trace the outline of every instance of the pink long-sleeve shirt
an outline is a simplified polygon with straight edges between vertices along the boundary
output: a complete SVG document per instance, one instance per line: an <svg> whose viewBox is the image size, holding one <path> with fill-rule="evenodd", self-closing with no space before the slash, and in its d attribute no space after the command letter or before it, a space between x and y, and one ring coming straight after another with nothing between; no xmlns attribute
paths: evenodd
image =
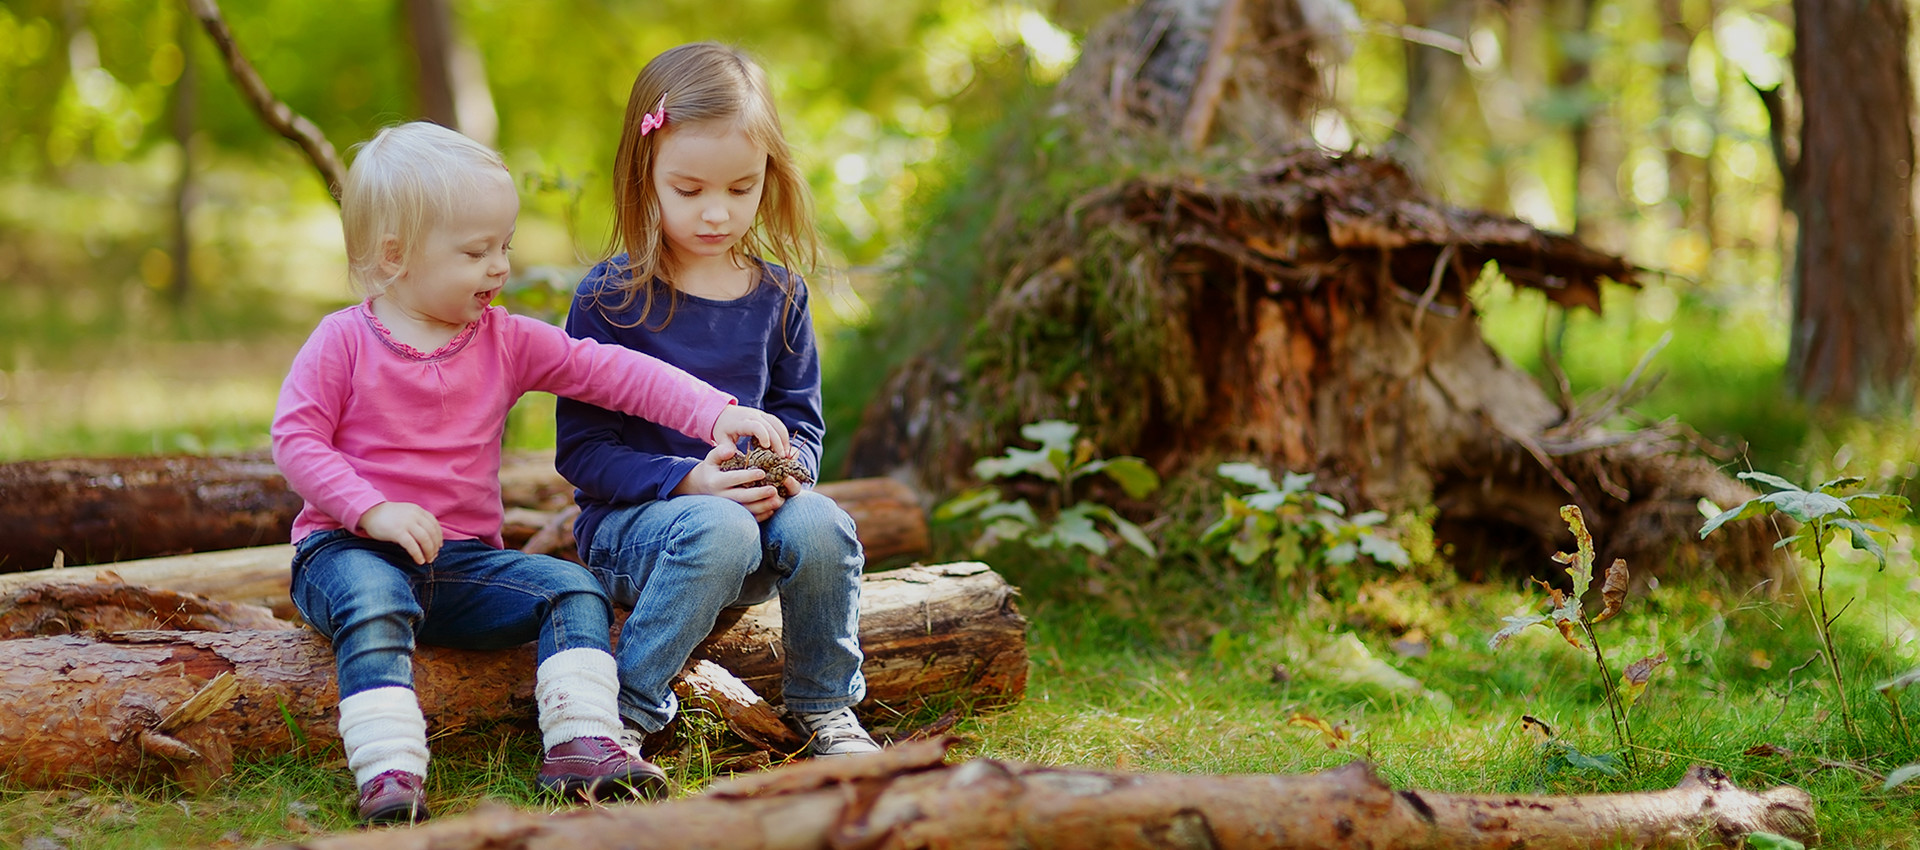
<svg viewBox="0 0 1920 850"><path fill-rule="evenodd" d="M570 338L558 327L492 307L440 349L424 354L395 340L373 314L369 301L325 316L295 358L282 388L271 430L274 461L305 505L293 523L293 541L318 531L344 528L357 531L362 514L382 501L413 502L437 517L446 539L478 539L502 547L501 442L509 409L525 391L541 390L636 415L710 443L715 422L734 397L661 360L617 346Z"/></svg>

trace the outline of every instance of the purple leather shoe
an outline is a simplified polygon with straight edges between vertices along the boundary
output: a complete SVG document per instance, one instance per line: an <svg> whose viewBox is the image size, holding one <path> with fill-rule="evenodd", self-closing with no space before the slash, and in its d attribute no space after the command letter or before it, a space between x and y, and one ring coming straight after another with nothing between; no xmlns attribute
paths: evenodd
<svg viewBox="0 0 1920 850"><path fill-rule="evenodd" d="M423 777L398 769L380 773L361 787L358 800L358 814L365 824L411 824L426 821L430 816L427 808Z"/></svg>
<svg viewBox="0 0 1920 850"><path fill-rule="evenodd" d="M668 794L669 784L665 771L642 757L637 748L629 749L612 738L582 736L547 750L538 774L538 784L542 789L570 799L584 798L593 802L630 797L653 800Z"/></svg>

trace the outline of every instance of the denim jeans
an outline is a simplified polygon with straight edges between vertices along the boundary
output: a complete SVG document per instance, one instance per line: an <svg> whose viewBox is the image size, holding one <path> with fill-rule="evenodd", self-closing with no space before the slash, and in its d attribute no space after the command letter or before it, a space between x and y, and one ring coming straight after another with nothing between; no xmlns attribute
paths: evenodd
<svg viewBox="0 0 1920 850"><path fill-rule="evenodd" d="M361 537L343 529L310 534L297 544L289 593L306 621L334 644L340 697L388 685L413 688L412 656L416 643L468 649L502 649L538 640L538 661L572 648L610 649L611 606L594 578L578 565L555 558L495 548L479 540L448 540L433 561L420 566L398 545Z"/></svg>
<svg viewBox="0 0 1920 850"><path fill-rule="evenodd" d="M631 607L615 652L620 681L620 712L626 721L652 733L664 727L678 710L670 685L698 643L708 635L723 608L756 604L778 596L781 610L784 703L791 711L828 711L855 705L866 695L858 636L858 608L864 556L852 519L829 497L803 490L762 524L740 504L717 496L682 496L615 509L601 523L587 552L587 564L617 606Z"/></svg>

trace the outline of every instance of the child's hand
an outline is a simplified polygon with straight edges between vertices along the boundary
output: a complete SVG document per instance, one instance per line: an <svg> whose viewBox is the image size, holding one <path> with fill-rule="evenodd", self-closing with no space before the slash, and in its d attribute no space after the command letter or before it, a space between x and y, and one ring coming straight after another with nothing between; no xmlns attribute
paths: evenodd
<svg viewBox="0 0 1920 850"><path fill-rule="evenodd" d="M436 558L443 542L442 526L431 513L413 503L387 501L379 503L362 514L359 525L362 533L373 539L395 543L404 548L417 564L423 565Z"/></svg>
<svg viewBox="0 0 1920 850"><path fill-rule="evenodd" d="M692 469L673 490L671 495L715 495L735 501L748 508L757 521L765 521L785 503L781 488L764 482L766 472L756 467L730 471L721 469L719 463L738 453L731 444L723 444L714 447L703 460ZM789 476L783 484L791 485L793 492L798 492L798 482Z"/></svg>
<svg viewBox="0 0 1920 850"><path fill-rule="evenodd" d="M741 437L751 437L757 440L759 445L783 457L791 455L787 428L779 418L758 409L737 405L728 405L722 412L714 424L713 441L717 446L733 447Z"/></svg>

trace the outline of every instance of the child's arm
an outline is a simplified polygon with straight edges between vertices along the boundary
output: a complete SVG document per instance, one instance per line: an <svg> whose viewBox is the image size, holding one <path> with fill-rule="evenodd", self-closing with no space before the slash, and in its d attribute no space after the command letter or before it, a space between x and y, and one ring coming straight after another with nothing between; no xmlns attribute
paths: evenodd
<svg viewBox="0 0 1920 850"><path fill-rule="evenodd" d="M421 565L435 558L444 538L438 519L416 504L390 501L355 469L346 454L338 448L336 438L347 399L351 391L352 356L335 323L324 322L297 354L283 386L271 428L273 458L289 484L307 503L339 522L343 527L374 539L398 543Z"/></svg>
<svg viewBox="0 0 1920 850"><path fill-rule="evenodd" d="M306 502L350 530L358 528L363 514L387 498L357 472L335 441L350 389L353 357L335 322L322 322L295 357L281 391L271 429L272 453L276 464L292 489Z"/></svg>
<svg viewBox="0 0 1920 850"><path fill-rule="evenodd" d="M732 397L679 368L647 354L590 339L573 339L560 329L528 317L508 316L518 340L508 348L523 355L531 387L647 419L709 443L730 448L742 438L752 438L775 452L788 453L789 433L780 419L761 410L737 405Z"/></svg>

